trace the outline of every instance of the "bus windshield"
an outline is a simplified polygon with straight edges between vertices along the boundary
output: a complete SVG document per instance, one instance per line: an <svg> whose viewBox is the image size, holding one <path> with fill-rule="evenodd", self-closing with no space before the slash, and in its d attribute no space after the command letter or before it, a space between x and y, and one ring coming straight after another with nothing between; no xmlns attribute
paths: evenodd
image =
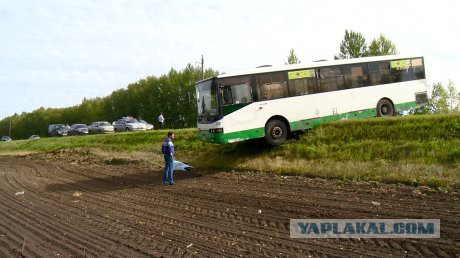
<svg viewBox="0 0 460 258"><path fill-rule="evenodd" d="M213 86L212 80L207 80L197 84L196 88L197 100L198 116L197 118L199 123L210 123L216 121L218 117L218 112L216 96L217 96L215 87L211 87Z"/></svg>

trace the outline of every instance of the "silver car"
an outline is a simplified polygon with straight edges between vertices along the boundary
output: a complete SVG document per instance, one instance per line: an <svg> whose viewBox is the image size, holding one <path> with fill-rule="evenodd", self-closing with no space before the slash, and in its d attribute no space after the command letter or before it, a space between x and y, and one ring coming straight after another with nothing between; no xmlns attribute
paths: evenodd
<svg viewBox="0 0 460 258"><path fill-rule="evenodd" d="M118 132L121 131L131 131L146 130L146 126L145 124L138 121L137 119L133 118L124 118L117 120L114 124L114 130Z"/></svg>
<svg viewBox="0 0 460 258"><path fill-rule="evenodd" d="M104 121L99 121L92 123L88 128L88 132L89 134L100 133L110 133L114 132L114 126L109 123L110 122Z"/></svg>
<svg viewBox="0 0 460 258"><path fill-rule="evenodd" d="M3 136L3 138L2 136L0 140L3 141L11 141L12 140L11 137L7 136Z"/></svg>
<svg viewBox="0 0 460 258"><path fill-rule="evenodd" d="M154 126L153 125L149 123L144 120L140 119L142 120L139 120L140 122L145 124L146 126L146 130L153 130L154 128Z"/></svg>

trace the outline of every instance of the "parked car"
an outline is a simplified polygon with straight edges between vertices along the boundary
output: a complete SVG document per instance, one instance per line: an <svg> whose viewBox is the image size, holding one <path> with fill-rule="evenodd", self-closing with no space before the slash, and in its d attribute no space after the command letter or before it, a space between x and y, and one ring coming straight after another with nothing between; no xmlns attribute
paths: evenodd
<svg viewBox="0 0 460 258"><path fill-rule="evenodd" d="M118 132L121 131L129 131L146 130L146 125L143 123L142 123L136 119L131 117L124 117L126 118L122 118L116 121L114 125L114 130Z"/></svg>
<svg viewBox="0 0 460 258"><path fill-rule="evenodd" d="M3 138L2 136L0 140L3 141L11 141L12 140L10 136L3 136Z"/></svg>
<svg viewBox="0 0 460 258"><path fill-rule="evenodd" d="M114 132L114 126L109 123L110 122L104 121L99 121L92 123L88 128L88 132L89 134L98 133L110 133Z"/></svg>
<svg viewBox="0 0 460 258"><path fill-rule="evenodd" d="M40 136L38 135L32 135L28 138L31 139L40 139Z"/></svg>
<svg viewBox="0 0 460 258"><path fill-rule="evenodd" d="M88 126L85 124L73 124L72 126L71 124L69 131L68 130L68 135L87 135L88 133Z"/></svg>
<svg viewBox="0 0 460 258"><path fill-rule="evenodd" d="M49 125L48 132L49 135L52 136L66 136L68 132L68 128L66 125L62 124L51 124L53 125Z"/></svg>
<svg viewBox="0 0 460 258"><path fill-rule="evenodd" d="M142 124L143 122L146 126L146 130L153 130L154 128L154 126L153 125L149 123L144 120L141 119L139 120Z"/></svg>

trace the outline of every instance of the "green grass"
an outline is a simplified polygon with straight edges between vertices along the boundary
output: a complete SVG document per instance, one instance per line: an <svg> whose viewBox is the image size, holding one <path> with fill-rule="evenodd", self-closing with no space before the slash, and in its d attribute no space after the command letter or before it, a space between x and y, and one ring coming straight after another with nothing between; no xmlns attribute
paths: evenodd
<svg viewBox="0 0 460 258"><path fill-rule="evenodd" d="M383 182L397 182L414 185L425 185L450 189L460 187L460 114L452 115L411 116L340 121L324 124L303 134L298 140L292 140L278 147L268 147L260 141L250 141L226 145L207 144L198 140L196 129L186 129L174 130L176 136L175 143L177 151L177 159L187 162L200 169L230 170L246 170L285 174L299 174L355 180L371 180ZM58 138L43 138L39 140L24 140L0 143L0 153L36 151L41 152L51 152L62 149L84 148L123 153L143 152L159 156L161 143L167 131L149 131L147 132L119 133L103 135L77 136Z"/></svg>

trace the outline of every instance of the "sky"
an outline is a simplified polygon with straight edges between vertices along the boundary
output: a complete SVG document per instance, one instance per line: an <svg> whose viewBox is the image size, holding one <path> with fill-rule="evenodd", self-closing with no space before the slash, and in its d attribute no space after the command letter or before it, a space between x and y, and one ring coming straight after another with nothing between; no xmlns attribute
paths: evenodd
<svg viewBox="0 0 460 258"><path fill-rule="evenodd" d="M171 69L182 70L188 63L199 66L203 54L205 66L225 73L249 69L262 65L283 65L287 60L289 49L293 49L303 64L322 59L332 60L339 51L340 44L344 37L345 29L361 33L368 43L382 34L396 45L400 54L424 54L428 84L440 82L446 85L450 79L460 89L460 0L421 1L417 0L387 0L383 1L367 0L284 0L235 0L229 1L207 0L170 1L152 0L0 0L0 119L40 108L59 108L77 105L85 98L104 97L117 90L148 76L161 76Z"/></svg>

